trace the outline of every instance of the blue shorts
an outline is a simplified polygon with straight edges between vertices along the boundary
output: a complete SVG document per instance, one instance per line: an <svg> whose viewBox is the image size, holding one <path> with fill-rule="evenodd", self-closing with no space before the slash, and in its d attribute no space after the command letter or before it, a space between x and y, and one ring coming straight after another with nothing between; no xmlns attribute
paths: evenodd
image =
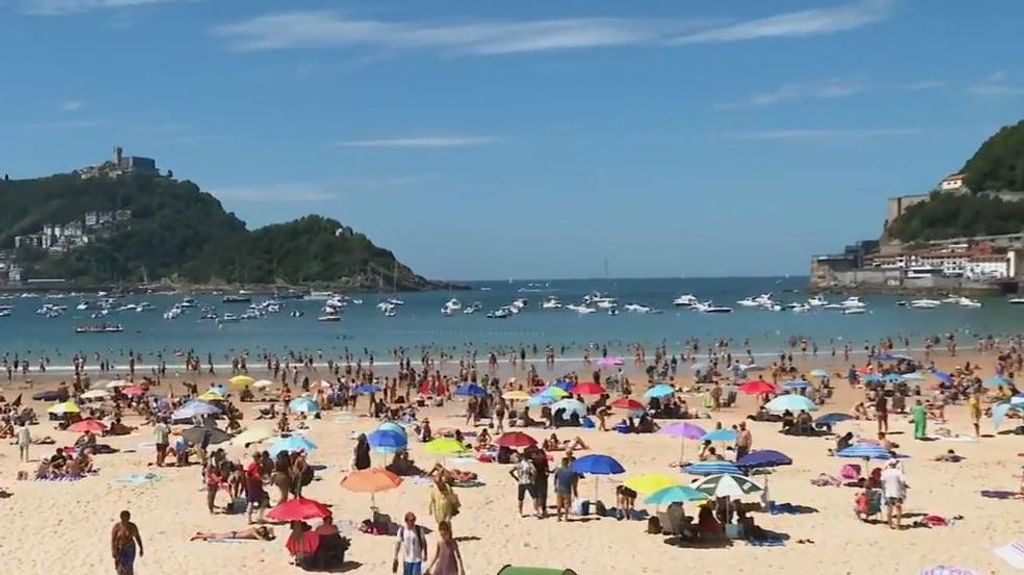
<svg viewBox="0 0 1024 575"><path fill-rule="evenodd" d="M422 562L403 562L403 575L422 575Z"/></svg>

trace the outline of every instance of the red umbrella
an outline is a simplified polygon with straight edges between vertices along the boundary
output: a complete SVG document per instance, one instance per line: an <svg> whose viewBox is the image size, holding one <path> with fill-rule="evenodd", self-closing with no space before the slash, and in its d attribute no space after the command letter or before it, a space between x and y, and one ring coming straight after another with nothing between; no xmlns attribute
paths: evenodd
<svg viewBox="0 0 1024 575"><path fill-rule="evenodd" d="M311 499L298 497L276 506L269 511L266 516L272 520L286 522L310 519L313 518L322 518L331 515L331 511L323 504Z"/></svg>
<svg viewBox="0 0 1024 575"><path fill-rule="evenodd" d="M762 380L752 380L746 382L739 386L738 390L742 393L749 395L758 395L768 393L774 393L778 391L778 387L773 383Z"/></svg>
<svg viewBox="0 0 1024 575"><path fill-rule="evenodd" d="M125 395L133 397L138 396L144 395L147 391L146 389L140 386L133 386L122 389L122 391Z"/></svg>
<svg viewBox="0 0 1024 575"><path fill-rule="evenodd" d="M537 444L536 440L527 434L520 432L506 432L496 442L500 447L519 448L523 448L533 446Z"/></svg>
<svg viewBox="0 0 1024 575"><path fill-rule="evenodd" d="M297 537L289 537L286 547L292 556L300 555L307 556L313 555L318 549L320 542L320 535L316 532L311 530L303 533Z"/></svg>
<svg viewBox="0 0 1024 575"><path fill-rule="evenodd" d="M606 390L600 385L594 382L581 382L571 388L570 392L575 395L601 395L606 393Z"/></svg>
<svg viewBox="0 0 1024 575"><path fill-rule="evenodd" d="M611 403L611 407L633 411L640 411L645 409L645 407L642 403L630 398L623 397Z"/></svg>
<svg viewBox="0 0 1024 575"><path fill-rule="evenodd" d="M86 419L70 425L67 430L74 432L83 432L90 431L94 433L101 433L107 430L107 425L100 421L92 419Z"/></svg>

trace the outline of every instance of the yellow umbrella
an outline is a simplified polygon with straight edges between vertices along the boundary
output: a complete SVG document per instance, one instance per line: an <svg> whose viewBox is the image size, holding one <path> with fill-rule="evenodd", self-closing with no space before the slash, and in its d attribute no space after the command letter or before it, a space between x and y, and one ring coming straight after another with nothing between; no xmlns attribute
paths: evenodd
<svg viewBox="0 0 1024 575"><path fill-rule="evenodd" d="M197 397L197 399L208 402L215 401L224 401L225 399L220 395L212 391L209 391Z"/></svg>
<svg viewBox="0 0 1024 575"><path fill-rule="evenodd" d="M677 478L664 474L653 473L634 476L628 478L623 482L625 486L641 494L647 495L661 490L666 488L681 485Z"/></svg>
<svg viewBox="0 0 1024 575"><path fill-rule="evenodd" d="M258 427L248 429L233 438L231 443L234 445L242 445L258 443L276 436L275 432L266 428Z"/></svg>
<svg viewBox="0 0 1024 575"><path fill-rule="evenodd" d="M501 398L508 400L520 400L524 401L529 399L530 395L523 391L511 391L503 394Z"/></svg>
<svg viewBox="0 0 1024 575"><path fill-rule="evenodd" d="M429 453L440 455L463 453L469 450L461 443L453 438L437 438L425 444L425 450Z"/></svg>
<svg viewBox="0 0 1024 575"><path fill-rule="evenodd" d="M73 401L68 401L66 402L55 405L47 410L48 413L58 415L72 413L80 413L80 408Z"/></svg>
<svg viewBox="0 0 1024 575"><path fill-rule="evenodd" d="M252 385L255 381L253 378L246 375L238 375L229 379L229 383L234 386L239 387L246 387Z"/></svg>

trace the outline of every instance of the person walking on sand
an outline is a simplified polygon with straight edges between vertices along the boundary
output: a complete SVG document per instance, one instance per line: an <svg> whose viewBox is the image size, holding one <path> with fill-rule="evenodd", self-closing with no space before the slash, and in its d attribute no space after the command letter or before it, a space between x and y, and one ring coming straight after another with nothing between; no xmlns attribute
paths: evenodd
<svg viewBox="0 0 1024 575"><path fill-rule="evenodd" d="M571 470L570 465L570 455L562 458L559 468L554 472L554 483L556 495L557 515L557 521L561 522L564 519L567 523L570 518L570 510L576 477L576 473Z"/></svg>
<svg viewBox="0 0 1024 575"><path fill-rule="evenodd" d="M153 430L156 452L156 458L155 462L157 467L163 467L169 446L169 442L170 428L162 417L154 426Z"/></svg>
<svg viewBox="0 0 1024 575"><path fill-rule="evenodd" d="M968 408L974 431L976 437L980 437L980 421L982 413L980 398L977 389L970 396L968 400Z"/></svg>
<svg viewBox="0 0 1024 575"><path fill-rule="evenodd" d="M402 575L422 575L422 568L428 557L425 533L423 527L416 524L416 517L414 513L406 512L404 519L404 525L399 527L392 566L392 573L398 573L399 553L404 545L403 563Z"/></svg>
<svg viewBox="0 0 1024 575"><path fill-rule="evenodd" d="M738 425L738 433L736 441L736 460L738 461L750 453L752 446L752 435L745 423L741 421Z"/></svg>
<svg viewBox="0 0 1024 575"><path fill-rule="evenodd" d="M465 575L464 563L457 543L452 536L451 524L445 520L439 524L438 529L439 538L433 559L423 575Z"/></svg>
<svg viewBox="0 0 1024 575"><path fill-rule="evenodd" d="M134 575L134 561L136 557L136 547L139 558L144 555L143 544L137 525L130 521L130 511L124 510L120 514L120 520L114 524L111 533L111 551L117 575Z"/></svg>
<svg viewBox="0 0 1024 575"><path fill-rule="evenodd" d="M887 524L893 529L901 529L902 507L906 497L907 484L897 459L890 459L887 463L887 469L881 473L881 478L886 507ZM895 514L895 524L892 522Z"/></svg>
<svg viewBox="0 0 1024 575"><path fill-rule="evenodd" d="M16 436L19 449L19 458L21 462L29 462L29 451L31 444L31 434L26 421L22 421L21 426L18 428Z"/></svg>
<svg viewBox="0 0 1024 575"><path fill-rule="evenodd" d="M912 419L914 424L914 436L916 440L923 440L927 438L927 410L920 399L917 399L914 406L911 410Z"/></svg>
<svg viewBox="0 0 1024 575"><path fill-rule="evenodd" d="M435 471L433 486L431 490L429 504L430 513L438 524L447 523L459 512L460 503L458 497L447 483L447 473L443 468Z"/></svg>
<svg viewBox="0 0 1024 575"><path fill-rule="evenodd" d="M879 433L888 433L888 401L883 390L879 389L875 392L876 394L874 404Z"/></svg>
<svg viewBox="0 0 1024 575"><path fill-rule="evenodd" d="M517 482L517 487L518 511L520 516L523 517L523 504L526 495L529 494L532 500L536 498L533 489L535 471L533 463L529 457L523 456L517 464L511 469L509 473Z"/></svg>

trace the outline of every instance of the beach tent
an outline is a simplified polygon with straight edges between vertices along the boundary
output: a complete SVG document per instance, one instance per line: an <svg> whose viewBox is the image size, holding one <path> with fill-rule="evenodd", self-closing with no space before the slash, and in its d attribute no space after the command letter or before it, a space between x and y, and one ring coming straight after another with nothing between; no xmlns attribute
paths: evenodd
<svg viewBox="0 0 1024 575"><path fill-rule="evenodd" d="M507 565L498 571L497 575L578 575L575 571L568 569L539 568L537 567L518 567Z"/></svg>

